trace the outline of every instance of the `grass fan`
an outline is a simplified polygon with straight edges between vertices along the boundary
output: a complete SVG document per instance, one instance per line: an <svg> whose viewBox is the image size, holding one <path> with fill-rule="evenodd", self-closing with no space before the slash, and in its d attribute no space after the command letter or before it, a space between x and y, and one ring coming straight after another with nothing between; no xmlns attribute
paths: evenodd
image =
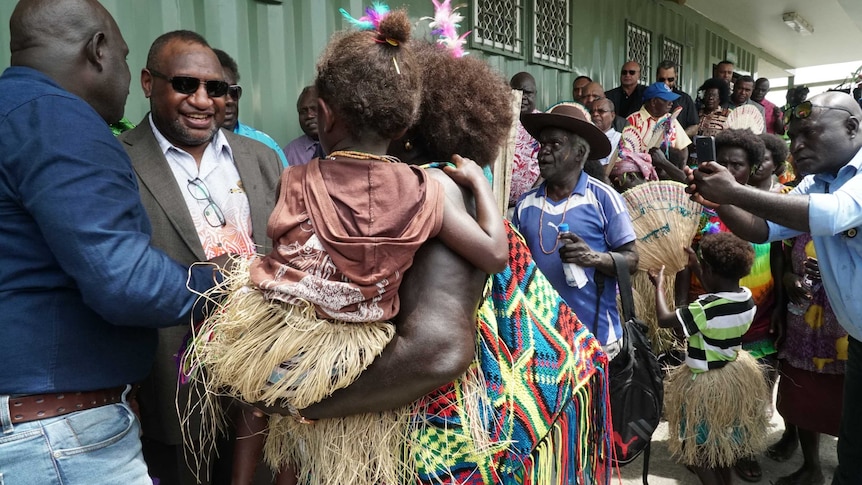
<svg viewBox="0 0 862 485"><path fill-rule="evenodd" d="M666 268L665 273L672 274L681 270L687 265L688 257L683 248L690 245L699 225L702 208L700 204L690 200L689 196L685 191L685 184L672 181L657 181L644 183L626 191L622 195L626 202L637 239L637 250L639 254L639 268L643 270L660 269L663 264Z"/></svg>
<svg viewBox="0 0 862 485"><path fill-rule="evenodd" d="M755 106L751 105L745 104L731 110L726 121L726 127L733 129L748 129L755 134L761 134L765 132L765 127L764 116Z"/></svg>
<svg viewBox="0 0 862 485"><path fill-rule="evenodd" d="M646 271L652 269L658 270L665 265L664 287L666 300L673 309L675 280L676 273L687 266L688 257L683 248L690 245L699 225L702 208L700 204L690 200L684 184L671 181L645 182L623 193L634 228L637 239L636 245L639 256L639 270L632 277L633 292L637 295L635 303L637 315L649 326L649 336L653 350L657 355L680 345L670 330L658 328L655 310L655 291Z"/></svg>

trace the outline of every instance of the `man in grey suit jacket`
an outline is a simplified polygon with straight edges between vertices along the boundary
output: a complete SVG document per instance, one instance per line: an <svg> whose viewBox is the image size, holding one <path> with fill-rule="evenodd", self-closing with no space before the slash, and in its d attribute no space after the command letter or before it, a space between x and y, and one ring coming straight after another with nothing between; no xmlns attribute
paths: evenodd
<svg viewBox="0 0 862 485"><path fill-rule="evenodd" d="M248 255L269 252L271 244L266 235L268 217L275 203L282 164L274 151L259 142L218 129L223 123L227 88L218 58L202 37L190 31L177 31L161 35L152 45L140 79L144 93L150 100L150 112L136 128L123 134L119 138L130 157L138 179L142 199L153 226L152 244L184 265L233 254ZM188 330L186 326L161 330L157 359L151 375L142 385L139 397L144 437L144 454L152 476L159 478L162 485L195 484L194 471L205 484L210 474L213 483L230 483L229 469L208 470L204 467L188 467L184 458L181 430L176 408L178 370L176 356ZM181 403L187 399L188 389L180 385ZM231 453L221 450L221 459L230 464Z"/></svg>

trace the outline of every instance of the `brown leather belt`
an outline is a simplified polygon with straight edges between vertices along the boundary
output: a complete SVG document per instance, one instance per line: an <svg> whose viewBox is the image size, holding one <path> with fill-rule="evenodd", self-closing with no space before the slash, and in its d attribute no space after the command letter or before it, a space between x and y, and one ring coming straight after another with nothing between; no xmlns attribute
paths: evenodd
<svg viewBox="0 0 862 485"><path fill-rule="evenodd" d="M72 392L48 394L28 395L9 398L9 405L12 424L17 424L54 417L107 405L121 402L126 385L113 388L82 392Z"/></svg>

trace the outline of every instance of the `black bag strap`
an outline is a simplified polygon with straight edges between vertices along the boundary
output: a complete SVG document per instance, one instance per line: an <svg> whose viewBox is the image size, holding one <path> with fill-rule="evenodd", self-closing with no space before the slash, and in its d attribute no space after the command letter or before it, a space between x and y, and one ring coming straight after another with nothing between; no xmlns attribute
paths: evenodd
<svg viewBox="0 0 862 485"><path fill-rule="evenodd" d="M609 252L614 263L623 315L622 314L623 326L635 318L634 304L631 281L627 259L622 254L615 252ZM649 485L648 480L651 443L648 443L643 451L643 456L642 479L644 485Z"/></svg>
<svg viewBox="0 0 862 485"><path fill-rule="evenodd" d="M594 272L594 281L596 285L596 300L595 315L593 331L597 331L600 315L601 305L601 301L605 285L605 277L603 273L596 269Z"/></svg>
<svg viewBox="0 0 862 485"><path fill-rule="evenodd" d="M651 446L651 442L646 445L643 451L643 464L642 475L643 485L649 485L648 481L649 469L650 454Z"/></svg>
<svg viewBox="0 0 862 485"><path fill-rule="evenodd" d="M623 314L622 317L623 322L631 320L636 317L632 291L632 287L628 263L625 256L616 252L609 252L613 260L618 284L622 309Z"/></svg>

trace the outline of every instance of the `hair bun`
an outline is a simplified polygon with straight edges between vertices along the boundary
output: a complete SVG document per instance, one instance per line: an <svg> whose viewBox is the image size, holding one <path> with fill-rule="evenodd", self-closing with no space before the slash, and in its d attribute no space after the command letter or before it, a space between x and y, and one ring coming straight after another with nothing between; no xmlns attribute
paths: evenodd
<svg viewBox="0 0 862 485"><path fill-rule="evenodd" d="M407 12L402 9L397 9L392 11L381 20L378 29L379 36L381 40L390 41L394 41L399 44L409 41L412 27Z"/></svg>

